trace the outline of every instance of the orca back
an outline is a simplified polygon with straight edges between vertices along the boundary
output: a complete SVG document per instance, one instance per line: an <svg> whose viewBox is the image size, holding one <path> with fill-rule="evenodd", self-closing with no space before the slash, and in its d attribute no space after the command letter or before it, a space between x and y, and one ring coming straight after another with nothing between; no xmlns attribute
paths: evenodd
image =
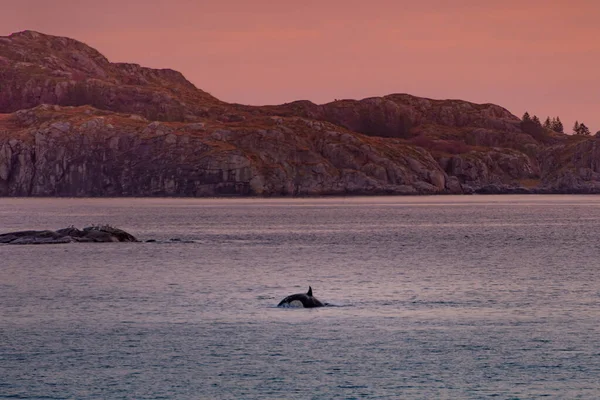
<svg viewBox="0 0 600 400"><path fill-rule="evenodd" d="M294 302L300 302L304 308L308 308L321 307L325 305L312 295L312 289L309 285L309 289L307 293L303 293L295 294L288 296L281 301L278 305L278 307L286 306L290 306Z"/></svg>

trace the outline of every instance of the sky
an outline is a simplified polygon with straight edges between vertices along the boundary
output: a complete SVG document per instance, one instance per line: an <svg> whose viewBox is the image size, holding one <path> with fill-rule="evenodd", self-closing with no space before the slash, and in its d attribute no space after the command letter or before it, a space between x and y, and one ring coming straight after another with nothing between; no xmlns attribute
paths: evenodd
<svg viewBox="0 0 600 400"><path fill-rule="evenodd" d="M594 133L600 129L600 0L226 0L0 0L0 36L27 29L75 38L97 49L113 62L131 62L154 68L170 68L180 71L195 85L224 101L255 105L276 104L302 99L320 103L346 98L357 99L394 93L405 93L437 99L456 99L501 105L519 117L526 111L541 118L559 116L569 133L575 120L585 123Z"/></svg>

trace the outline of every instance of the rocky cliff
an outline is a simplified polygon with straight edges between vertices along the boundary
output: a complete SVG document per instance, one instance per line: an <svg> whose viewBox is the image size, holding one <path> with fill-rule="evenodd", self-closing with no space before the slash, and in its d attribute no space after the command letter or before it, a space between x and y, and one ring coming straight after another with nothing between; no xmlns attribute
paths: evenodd
<svg viewBox="0 0 600 400"><path fill-rule="evenodd" d="M500 106L455 100L434 100L399 94L361 100L342 100L322 105L301 101L277 106L255 107L224 103L191 85L178 71L147 69L134 64L111 63L94 49L74 40L27 31L0 38L0 116L0 196L174 196L388 194L600 192L599 152L595 138L572 137L545 131L532 135L522 131L520 120Z"/></svg>
<svg viewBox="0 0 600 400"><path fill-rule="evenodd" d="M0 123L1 138L0 145L0 195L9 196L203 196L226 195L303 195L365 193L439 193L447 190L447 176L429 153L421 148L376 137L369 137L326 123L295 117L256 117L238 124L213 121L191 123L149 121L137 115L116 113L88 107L64 107L53 105L42 105L4 116Z"/></svg>

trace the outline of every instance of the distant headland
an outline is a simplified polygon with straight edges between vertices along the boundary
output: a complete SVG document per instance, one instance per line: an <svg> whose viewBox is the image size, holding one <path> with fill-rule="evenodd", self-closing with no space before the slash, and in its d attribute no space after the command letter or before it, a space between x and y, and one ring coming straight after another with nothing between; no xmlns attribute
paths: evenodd
<svg viewBox="0 0 600 400"><path fill-rule="evenodd" d="M542 124L536 116L519 118L500 106L456 100L436 100L400 94L357 100L338 100L321 106L305 100L274 106L250 106L226 103L195 87L179 71L145 68L136 64L112 63L97 51L76 40L27 31L0 38L0 196L184 196L189 197L228 196L411 195L494 193L600 193L600 139L582 129L579 135L565 135L557 124L557 117Z"/></svg>

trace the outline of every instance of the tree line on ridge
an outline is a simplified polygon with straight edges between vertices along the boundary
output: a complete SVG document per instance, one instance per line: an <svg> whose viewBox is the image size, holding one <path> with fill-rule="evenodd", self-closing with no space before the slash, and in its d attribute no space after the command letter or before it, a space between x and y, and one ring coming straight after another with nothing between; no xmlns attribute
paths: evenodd
<svg viewBox="0 0 600 400"><path fill-rule="evenodd" d="M525 112L522 118L521 127L526 133L535 134L541 128L554 131L560 133L565 133L563 124L558 116L553 118L547 117L543 124L541 122L539 118L534 114L532 118L529 113ZM591 132L590 129L582 122L575 121L573 128L573 134L590 136ZM599 130L596 134L600 134Z"/></svg>

